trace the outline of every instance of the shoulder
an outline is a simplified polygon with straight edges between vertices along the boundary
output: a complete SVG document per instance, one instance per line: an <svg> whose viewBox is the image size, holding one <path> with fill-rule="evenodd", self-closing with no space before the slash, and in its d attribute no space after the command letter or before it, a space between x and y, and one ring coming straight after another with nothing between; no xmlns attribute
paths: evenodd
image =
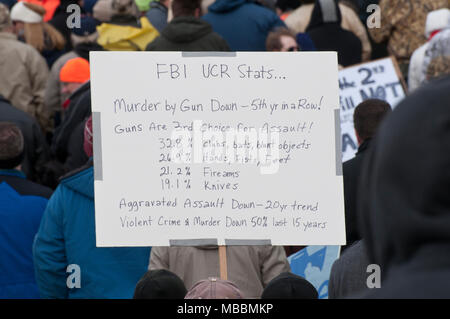
<svg viewBox="0 0 450 319"><path fill-rule="evenodd" d="M348 248L345 251L335 263L337 269L345 269L358 268L368 263L365 247L362 240L358 241ZM333 267L334 269L334 264Z"/></svg>
<svg viewBox="0 0 450 319"><path fill-rule="evenodd" d="M4 99L0 99L0 119L3 121L12 121L16 123L18 125L31 125L35 123L35 121L33 117L27 113L11 105L10 102Z"/></svg>
<svg viewBox="0 0 450 319"><path fill-rule="evenodd" d="M5 175L2 179L13 188L16 192L22 196L36 196L48 199L50 198L53 192L50 188L44 186L33 182L24 178L17 177L13 176L9 176L7 177Z"/></svg>
<svg viewBox="0 0 450 319"><path fill-rule="evenodd" d="M78 55L73 51L69 51L71 52L68 52L59 57L54 63L52 67L52 70L56 70L59 71L64 65L70 59L78 57Z"/></svg>
<svg viewBox="0 0 450 319"><path fill-rule="evenodd" d="M88 179L93 178L93 161L89 160L87 163L79 168L72 171L63 176L62 176L60 180L61 184L69 184L80 180L84 180Z"/></svg>

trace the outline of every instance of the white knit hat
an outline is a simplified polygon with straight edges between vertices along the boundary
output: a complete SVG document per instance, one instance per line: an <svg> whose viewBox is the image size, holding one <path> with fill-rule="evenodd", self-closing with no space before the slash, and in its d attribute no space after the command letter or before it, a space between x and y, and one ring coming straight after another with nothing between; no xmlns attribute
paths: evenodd
<svg viewBox="0 0 450 319"><path fill-rule="evenodd" d="M426 21L425 34L427 38L430 36L433 31L439 30L450 27L450 10L446 8L443 8L438 10L432 11L428 13Z"/></svg>
<svg viewBox="0 0 450 319"><path fill-rule="evenodd" d="M43 17L37 13L25 6L26 5L22 2L18 2L12 7L10 15L12 21L20 21L26 23L38 23L43 21Z"/></svg>

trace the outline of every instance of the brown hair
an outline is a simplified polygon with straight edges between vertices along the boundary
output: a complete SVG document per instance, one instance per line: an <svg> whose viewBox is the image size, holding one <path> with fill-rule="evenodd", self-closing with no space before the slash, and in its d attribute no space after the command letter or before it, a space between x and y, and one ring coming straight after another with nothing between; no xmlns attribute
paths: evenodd
<svg viewBox="0 0 450 319"><path fill-rule="evenodd" d="M360 103L355 109L353 116L355 129L361 139L364 140L370 138L374 136L380 124L386 115L391 112L391 108L390 104L385 101L377 99L369 99Z"/></svg>
<svg viewBox="0 0 450 319"><path fill-rule="evenodd" d="M55 48L59 50L63 49L65 45L65 40L61 33L51 25L47 23L42 22L38 23L24 23L24 34L25 42L35 48L41 52L45 49L51 50ZM42 16L45 15L46 10L41 6L36 4L24 2L24 5L31 10ZM45 40L45 35L47 35L50 43L50 46Z"/></svg>
<svg viewBox="0 0 450 319"><path fill-rule="evenodd" d="M295 34L287 28L281 27L282 28L278 28L274 31L269 33L266 40L266 50L269 51L280 51L282 47L282 45L280 39L282 36L286 36L291 37L295 40L296 40Z"/></svg>
<svg viewBox="0 0 450 319"><path fill-rule="evenodd" d="M0 122L0 160L9 160L17 157L21 155L24 150L24 138L21 131L19 127L17 127L14 123L6 122Z"/></svg>
<svg viewBox="0 0 450 319"><path fill-rule="evenodd" d="M195 13L196 9L200 9L201 5L201 0L173 0L172 5L173 17L190 16L195 16Z"/></svg>

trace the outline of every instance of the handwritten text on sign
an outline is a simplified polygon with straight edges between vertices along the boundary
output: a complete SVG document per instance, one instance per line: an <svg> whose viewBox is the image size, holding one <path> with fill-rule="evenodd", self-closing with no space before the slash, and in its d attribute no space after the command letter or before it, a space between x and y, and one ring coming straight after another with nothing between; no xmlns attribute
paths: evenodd
<svg viewBox="0 0 450 319"><path fill-rule="evenodd" d="M339 72L340 106L342 141L342 160L345 161L351 159L357 151L358 146L356 136L354 131L353 114L357 105L365 100L373 98L384 100L394 107L404 98L405 94L400 80L395 70L395 67L391 58L386 58L346 68Z"/></svg>
<svg viewBox="0 0 450 319"><path fill-rule="evenodd" d="M92 111L100 113L101 142L94 145L94 156L101 154L101 180L95 180L97 246L125 246L168 245L171 239L217 239L220 245L227 240L270 240L273 245L343 244L345 240L342 177L338 174L340 162L336 162L335 111L339 106L336 53L239 53L227 56L184 56L178 52L97 52L91 54Z"/></svg>

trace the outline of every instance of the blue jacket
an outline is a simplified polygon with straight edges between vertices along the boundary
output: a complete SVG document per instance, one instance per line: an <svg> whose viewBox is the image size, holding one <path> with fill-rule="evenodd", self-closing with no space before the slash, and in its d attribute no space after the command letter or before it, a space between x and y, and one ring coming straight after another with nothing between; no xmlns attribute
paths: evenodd
<svg viewBox="0 0 450 319"><path fill-rule="evenodd" d="M149 262L150 248L134 247L96 248L94 203L93 170L92 166L64 179L63 179L50 200L44 214L33 248L36 279L42 298L132 298L136 284L146 271ZM76 277L77 269L69 265L75 265L79 267L80 288L72 286L77 283Z"/></svg>
<svg viewBox="0 0 450 319"><path fill-rule="evenodd" d="M46 207L48 199L51 195L51 189L34 183L25 179L25 175L17 170L0 170L0 286L0 299L9 298L39 298L38 288L35 281L32 254L32 245L34 237L38 230L42 215Z"/></svg>
<svg viewBox="0 0 450 319"><path fill-rule="evenodd" d="M275 13L264 7L249 0L216 0L212 5L208 7L208 13L202 17L212 25L214 31L223 37L229 45L232 51L266 51L265 43L268 33L279 27L285 27L284 23Z"/></svg>

